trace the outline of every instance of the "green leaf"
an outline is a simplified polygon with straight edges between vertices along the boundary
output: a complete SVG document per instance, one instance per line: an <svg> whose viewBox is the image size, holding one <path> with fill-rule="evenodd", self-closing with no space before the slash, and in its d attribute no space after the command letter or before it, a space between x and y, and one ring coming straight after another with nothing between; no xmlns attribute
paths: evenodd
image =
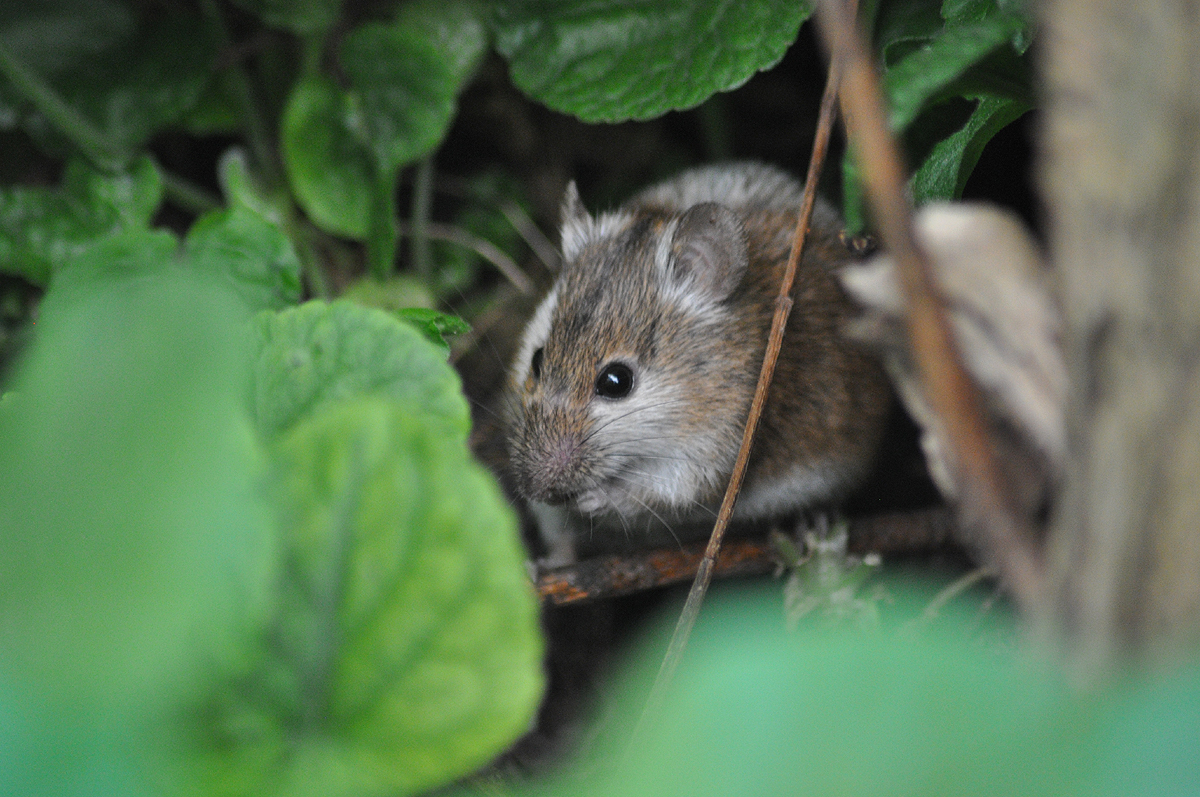
<svg viewBox="0 0 1200 797"><path fill-rule="evenodd" d="M733 4L722 0L700 0L688 3L646 3L635 0L593 0L566 4L555 0L516 0L494 4L498 49L510 62L510 75L515 84L533 98L558 111L569 113L589 122L609 122L657 117L669 111L695 107L713 94L738 87L756 73L777 63L796 37L800 24L812 13L810 2L780 3L758 0Z"/></svg>
<svg viewBox="0 0 1200 797"><path fill-rule="evenodd" d="M137 21L126 3L115 0L23 0L0 5L0 43L12 56L40 74L47 76L70 70L74 65L94 54L116 45L133 34Z"/></svg>
<svg viewBox="0 0 1200 797"><path fill-rule="evenodd" d="M453 82L461 89L474 75L487 50L489 35L484 22L484 13L479 4L470 0L411 0L400 7L396 17L396 26L418 33L432 42L441 54Z"/></svg>
<svg viewBox="0 0 1200 797"><path fill-rule="evenodd" d="M444 350L426 340L417 330L387 313L340 300L328 305L314 301L276 313L262 313L256 323L258 356L254 367L253 412L261 432L268 437L279 435L324 404L370 393L384 394L396 400L414 401L464 439L471 420L458 375L446 362Z"/></svg>
<svg viewBox="0 0 1200 797"><path fill-rule="evenodd" d="M236 204L229 208L210 212L197 220L189 231L184 243L184 252L193 267L203 272L218 275L229 281L251 309L277 309L297 303L301 297L300 263L287 236L271 221L242 204Z"/></svg>
<svg viewBox="0 0 1200 797"><path fill-rule="evenodd" d="M527 729L543 689L537 605L526 576L514 518L493 479L471 459L462 440L419 406L377 397L328 405L298 423L278 443L274 480L282 507L281 528L285 530L278 584L279 612L264 636L262 661L208 712L219 792L259 795L408 795L444 784L484 764Z"/></svg>
<svg viewBox="0 0 1200 797"><path fill-rule="evenodd" d="M901 59L940 34L945 27L945 22L935 2L928 0L892 0L880 3L875 24L874 40L885 73Z"/></svg>
<svg viewBox="0 0 1200 797"><path fill-rule="evenodd" d="M994 0L945 0L940 7L925 0L898 0L881 5L876 23L876 40L885 70L883 85L891 106L890 123L893 130L903 135L908 157L917 163L912 185L917 203L932 198L957 199L985 144L997 131L1032 107L1034 100L1027 59L1021 56L1027 46L1031 23L1020 4ZM848 229L856 233L865 226L864 200L853 153L849 148L843 160L843 209ZM962 98L978 102L969 117Z"/></svg>
<svg viewBox="0 0 1200 797"><path fill-rule="evenodd" d="M241 111L237 98L237 91L233 83L234 79L230 70L221 70L207 85L181 120L182 127L191 135L198 137L221 135L237 135L243 132Z"/></svg>
<svg viewBox="0 0 1200 797"><path fill-rule="evenodd" d="M461 318L426 308L410 307L395 311L398 318L413 325L417 329L430 341L448 350L450 345L446 338L465 334L470 331L470 326Z"/></svg>
<svg viewBox="0 0 1200 797"><path fill-rule="evenodd" d="M337 19L341 9L342 0L232 0L235 4L248 11L257 15L268 25L285 29L300 35L321 33L329 29Z"/></svg>
<svg viewBox="0 0 1200 797"><path fill-rule="evenodd" d="M222 155L218 165L220 182L229 203L229 208L210 212L194 223L185 240L184 251L190 266L228 281L252 310L278 309L299 302L302 288L300 280L301 265L282 223L288 212L281 208L283 197L271 196L259 186L247 164L245 152L235 146Z"/></svg>
<svg viewBox="0 0 1200 797"><path fill-rule="evenodd" d="M151 276L177 266L178 241L172 232L160 229L131 229L118 232L98 240L82 250L55 272L51 285L53 289L65 287L102 286L114 281Z"/></svg>
<svg viewBox="0 0 1200 797"><path fill-rule="evenodd" d="M24 12L10 16L0 34L0 44L13 40L17 52L27 56L21 60L47 81L63 100L104 133L113 151L136 152L155 134L178 121L195 105L211 78L219 54L217 44L210 31L194 14L167 11L145 15L141 20L131 21L127 12L102 3L99 13L83 10L91 4L82 0L73 3L13 4ZM49 146L61 148L63 140L73 140L72 130L54 129L39 113L24 117L25 129ZM36 42L30 31L43 31L72 13L81 13L81 19L92 19L101 14L104 22L95 36L72 22L43 42ZM24 102L7 90L0 95L0 108L16 114ZM64 48L51 55L40 54L37 48L50 49L59 42Z"/></svg>
<svg viewBox="0 0 1200 797"><path fill-rule="evenodd" d="M379 174L394 174L395 170L429 153L443 137L455 112L457 95L462 85L455 70L457 59L444 57L437 41L431 37L423 24L405 24L402 18L393 23L368 23L351 32L342 44L340 59L350 81L348 100L350 131L365 148L372 152Z"/></svg>
<svg viewBox="0 0 1200 797"><path fill-rule="evenodd" d="M995 134L1030 110L1032 106L1024 102L1001 97L985 97L980 99L976 108L962 129L937 144L912 179L913 201L919 205L932 200L948 200L960 197L967 181L977 162L983 149Z"/></svg>
<svg viewBox="0 0 1200 797"><path fill-rule="evenodd" d="M298 202L314 223L328 232L361 240L367 236L374 184L379 179L370 153L350 134L345 115L345 96L333 82L320 77L302 80L293 88L284 111L281 129L281 142L288 178Z"/></svg>
<svg viewBox="0 0 1200 797"><path fill-rule="evenodd" d="M393 313L410 308L433 308L436 302L425 281L418 278L398 273L386 281L382 282L370 277L361 278L347 287L340 297L367 307L377 308Z"/></svg>
<svg viewBox="0 0 1200 797"><path fill-rule="evenodd" d="M282 228L287 210L287 201L280 190L276 196L263 187L250 167L245 150L239 146L234 146L223 153L218 163L218 177L222 190L230 206L241 205Z"/></svg>
<svg viewBox="0 0 1200 797"><path fill-rule="evenodd" d="M380 215L387 211L378 198L392 196L397 170L430 153L443 139L456 111L456 100L486 49L487 36L474 5L466 2L420 3L403 5L393 22L368 22L347 34L340 49L340 64L349 82L345 91L323 77L308 78L295 86L285 109L281 134L285 164L298 201L315 223L330 232L360 240L388 235L394 242L395 232Z"/></svg>
<svg viewBox="0 0 1200 797"><path fill-rule="evenodd" d="M1090 793L1080 788L1090 744L1095 741L1096 709L1086 700L1076 700L1061 677L1015 657L996 641L981 645L972 615L949 615L931 634L839 632L783 633L776 589L748 591L706 606L660 711L643 724L633 745L623 722L612 725L611 745L601 745L594 761L582 762L578 778L559 783L545 793L626 796L684 794L699 797L734 794L889 795L1056 795ZM662 648L657 639L621 686L623 715L633 721L644 702L644 686L657 670ZM899 603L911 600L910 592L895 589Z"/></svg>
<svg viewBox="0 0 1200 797"><path fill-rule="evenodd" d="M161 200L162 184L157 169L148 157L133 163L129 171L112 175L101 173L77 159L68 163L61 186L56 189L25 187L0 188L0 271L16 274L36 284L45 285L54 273L97 241L122 232L146 229Z"/></svg>
<svg viewBox="0 0 1200 797"><path fill-rule="evenodd" d="M948 26L945 31L926 46L908 56L889 70L884 79L884 90L890 101L890 124L893 130L904 131L926 104L939 98L946 88L989 53L1010 40L1019 26L1019 21L1014 18L992 19L986 21Z"/></svg>
<svg viewBox="0 0 1200 797"><path fill-rule="evenodd" d="M1192 653L1192 660L1177 668L1171 666L1157 678L1148 678L1127 694L1111 725L1111 734L1092 748L1094 760L1093 788L1090 793L1106 796L1188 794L1200 780L1200 765L1194 729L1200 726L1200 664Z"/></svg>
<svg viewBox="0 0 1200 797"><path fill-rule="evenodd" d="M55 281L41 305L36 334L0 410L0 620L4 639L0 665L0 760L6 794L82 795L183 793L166 761L180 742L174 730L180 706L205 693L215 665L238 660L242 643L237 631L248 617L260 619L270 552L269 514L257 490L261 459L244 404L245 312L224 287L163 263L133 275L79 264L95 276L87 284Z"/></svg>

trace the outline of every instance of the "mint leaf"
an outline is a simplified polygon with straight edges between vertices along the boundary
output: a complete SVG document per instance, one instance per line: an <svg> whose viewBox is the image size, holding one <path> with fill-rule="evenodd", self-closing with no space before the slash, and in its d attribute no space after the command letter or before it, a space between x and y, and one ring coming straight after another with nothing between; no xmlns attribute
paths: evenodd
<svg viewBox="0 0 1200 797"><path fill-rule="evenodd" d="M46 285L55 270L67 264L98 240L126 231L146 229L162 198L161 179L152 161L144 157L132 163L129 170L113 175L105 174L76 159L68 163L61 186L57 188L23 187L0 188L0 271L18 275L37 285Z"/></svg>
<svg viewBox="0 0 1200 797"><path fill-rule="evenodd" d="M286 169L301 206L318 225L330 232L362 240L370 235L372 202L381 191L392 192L397 169L427 155L443 139L457 109L456 98L472 75L487 45L486 33L472 3L421 3L403 6L392 22L369 22L348 33L342 44L339 58L349 84L345 90L323 77L310 77L295 86L285 109L281 134Z"/></svg>
<svg viewBox="0 0 1200 797"><path fill-rule="evenodd" d="M177 265L178 241L172 233L161 229L131 229L108 236L83 249L55 273L51 287L55 290L73 290L106 289L109 285L140 277L146 277L174 269Z"/></svg>
<svg viewBox="0 0 1200 797"><path fill-rule="evenodd" d="M654 118L669 111L694 107L715 93L735 89L759 71L775 65L795 39L801 23L812 13L811 2L776 3L758 0L733 4L720 0L672 4L643 3L632 0L594 0L584 3L563 3L552 0L517 0L494 4L498 50L509 60L511 80L528 95L552 108L592 123Z"/></svg>
<svg viewBox="0 0 1200 797"><path fill-rule="evenodd" d="M784 634L776 588L744 592L706 606L659 714L646 721L633 745L624 722L614 723L609 745L600 744L595 761L583 761L576 778L557 783L547 794L605 795L856 794L1061 795L1091 793L1080 786L1087 759L1095 745L1096 711L1086 698L1077 700L1062 677L1021 660L996 640L971 639L980 631L971 613L947 613L927 634L838 630ZM635 719L643 704L646 684L657 671L662 648L660 639L648 647L628 678L620 684L619 718ZM913 594L899 585L889 588L899 602L912 602Z"/></svg>
<svg viewBox="0 0 1200 797"><path fill-rule="evenodd" d="M68 104L100 129L114 152L137 152L155 133L180 120L197 101L210 80L220 52L210 29L194 14L165 9L137 18L119 5L103 3L93 9L94 4L83 1L9 4L21 11L0 18L0 46L13 41L15 53L28 55L25 65L36 72ZM46 145L59 150L66 146L64 131L54 129L41 114L23 115L24 103L10 91L0 91L0 108L21 119L26 130ZM77 20L97 20L97 30L82 27ZM36 41L35 36L47 32L47 41ZM52 30L67 18L61 31Z"/></svg>
<svg viewBox="0 0 1200 797"><path fill-rule="evenodd" d="M206 273L218 275L228 281L252 310L277 309L297 303L301 296L300 264L289 239L277 226L244 205L238 204L227 209L210 212L196 221L189 231L184 243L184 251L192 266Z"/></svg>
<svg viewBox="0 0 1200 797"><path fill-rule="evenodd" d="M277 443L274 482L282 509L283 540L278 585L279 608L264 637L261 661L205 714L214 720L208 731L220 791L275 795L405 795L442 785L486 763L526 729L543 690L537 605L524 570L514 519L492 478L471 460L463 441L418 405L377 397L327 405L302 420Z"/></svg>
<svg viewBox="0 0 1200 797"><path fill-rule="evenodd" d="M936 102L947 88L987 54L1009 41L1020 26L1020 20L1013 17L994 17L985 21L949 26L926 46L906 57L887 72L884 81L884 90L890 101L890 123L893 130L901 131L907 129L927 103Z"/></svg>
<svg viewBox="0 0 1200 797"><path fill-rule="evenodd" d="M922 0L899 0L881 5L875 27L875 40L884 69L883 88L890 105L890 123L894 131L904 137L908 154L917 166L912 185L916 202L958 198L985 145L997 132L1033 106L1033 92L1027 59L1022 57L1029 43L1030 21L1019 4L995 0L945 0L940 7ZM848 230L857 231L865 226L864 197L851 147L842 161L843 210ZM968 118L962 99L977 102Z"/></svg>
<svg viewBox="0 0 1200 797"><path fill-rule="evenodd" d="M484 22L484 13L479 3L468 0L410 0L399 8L395 21L397 26L414 32L430 41L441 54L453 82L461 89L474 75L487 50L489 34Z"/></svg>
<svg viewBox="0 0 1200 797"><path fill-rule="evenodd" d="M341 61L351 84L347 99L349 131L364 148L371 152L379 174L388 174L428 153L442 139L456 108L455 100L459 86L450 61L442 56L435 42L420 27L385 23L367 23L348 34L341 48Z"/></svg>
<svg viewBox="0 0 1200 797"><path fill-rule="evenodd" d="M114 0L25 0L0 5L0 43L10 55L41 75L48 77L68 70L90 55L116 45L131 35L138 23L127 4Z"/></svg>
<svg viewBox="0 0 1200 797"><path fill-rule="evenodd" d="M342 299L329 305L314 301L276 313L262 313L255 322L257 356L254 368L253 396L254 416L261 432L269 438L284 432L302 418L327 403L371 393L383 394L399 401L416 401L429 416L438 418L460 438L465 438L471 420L458 376L446 362L445 351L424 338L416 329L383 311L366 308Z"/></svg>
<svg viewBox="0 0 1200 797"><path fill-rule="evenodd" d="M425 308L414 307L395 310L397 317L411 324L425 335L428 340L448 350L450 345L446 338L465 334L470 331L470 326L461 318Z"/></svg>
<svg viewBox="0 0 1200 797"><path fill-rule="evenodd" d="M374 183L378 178L371 156L349 133L344 94L332 81L322 77L313 77L301 81L293 88L284 111L281 127L281 145L288 178L298 202L313 222L326 231L361 240L367 236Z"/></svg>
<svg viewBox="0 0 1200 797"><path fill-rule="evenodd" d="M42 302L35 337L0 407L0 614L4 640L0 664L1 763L5 793L75 795L182 793L184 785L164 763L177 753L176 718L179 705L205 693L214 663L239 660L238 629L244 618L258 616L269 554L269 514L256 490L261 459L244 407L245 310L220 284L172 267L167 260L130 274L79 264L95 276L85 284L55 281Z"/></svg>

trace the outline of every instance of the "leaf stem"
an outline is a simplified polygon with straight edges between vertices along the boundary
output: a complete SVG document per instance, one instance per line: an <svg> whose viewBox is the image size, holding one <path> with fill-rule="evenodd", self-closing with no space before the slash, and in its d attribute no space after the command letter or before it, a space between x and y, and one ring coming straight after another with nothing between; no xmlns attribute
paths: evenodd
<svg viewBox="0 0 1200 797"><path fill-rule="evenodd" d="M371 274L379 281L385 281L391 276L394 266L399 231L395 204L395 171L384 174L376 174L373 188L368 235L366 243L368 267Z"/></svg>
<svg viewBox="0 0 1200 797"><path fill-rule="evenodd" d="M269 126L262 112L263 104L259 102L249 78L238 62L234 61L228 65L229 72L236 101L240 107L243 125L255 160L261 170L268 190L284 184L282 167L277 159ZM216 0L202 0L201 6L215 33L222 49L232 52L234 45Z"/></svg>
<svg viewBox="0 0 1200 797"><path fill-rule="evenodd" d="M61 96L41 77L19 60L11 55L6 47L0 44L0 74L10 82L16 90L47 118L56 129L70 140L97 168L108 172L117 171L127 166L130 156L97 126L63 100Z"/></svg>
<svg viewBox="0 0 1200 797"><path fill-rule="evenodd" d="M427 285L432 285L432 250L428 231L432 208L432 200L434 184L434 158L432 154L419 162L416 168L410 226L411 234L410 248L414 270Z"/></svg>

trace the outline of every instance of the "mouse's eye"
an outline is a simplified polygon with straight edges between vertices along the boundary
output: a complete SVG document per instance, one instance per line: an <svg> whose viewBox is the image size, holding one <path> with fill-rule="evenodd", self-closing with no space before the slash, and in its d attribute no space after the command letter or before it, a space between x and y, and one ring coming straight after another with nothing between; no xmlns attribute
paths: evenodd
<svg viewBox="0 0 1200 797"><path fill-rule="evenodd" d="M624 363L616 362L604 367L597 378L595 388L597 395L610 399L620 399L629 395L633 388L634 378L632 369Z"/></svg>
<svg viewBox="0 0 1200 797"><path fill-rule="evenodd" d="M543 348L539 347L533 354L531 360L531 370L530 372L534 380L540 379L544 352Z"/></svg>

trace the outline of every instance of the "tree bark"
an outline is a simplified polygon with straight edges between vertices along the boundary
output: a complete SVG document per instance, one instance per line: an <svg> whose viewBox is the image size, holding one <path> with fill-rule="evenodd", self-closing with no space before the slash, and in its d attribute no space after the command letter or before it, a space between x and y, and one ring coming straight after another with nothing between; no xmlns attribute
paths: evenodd
<svg viewBox="0 0 1200 797"><path fill-rule="evenodd" d="M1169 655L1200 643L1200 11L1192 3L1161 0L1045 0L1040 9L1045 111L1041 141L1040 185L1049 213L1049 244L1060 284L1065 316L1065 347L1069 377L1067 472L1049 542L1049 600L1040 622L1044 630L1063 636L1078 665L1090 671L1131 653L1137 657Z"/></svg>

